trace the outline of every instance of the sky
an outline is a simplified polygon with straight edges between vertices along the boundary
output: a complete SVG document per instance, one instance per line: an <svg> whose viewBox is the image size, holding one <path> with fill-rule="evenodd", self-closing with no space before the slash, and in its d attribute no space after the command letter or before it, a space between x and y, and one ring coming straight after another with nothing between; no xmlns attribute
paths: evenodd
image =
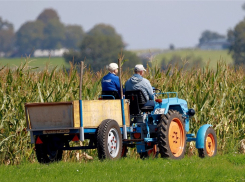
<svg viewBox="0 0 245 182"><path fill-rule="evenodd" d="M128 1L118 1L120 0L108 1L101 0L99 1L65 0L61 1L55 0L31 0L27 1L19 0L0 0L0 17L14 24L15 32L19 29L21 25L28 21L34 21L37 17L44 9L49 8L56 10L62 22L67 25L76 24L82 26L86 32L93 28L97 24L102 23L111 25L116 29L117 33L121 35L129 50L142 49L168 49L171 43L177 48L192 48L196 46L203 31L208 30L221 34L226 35L228 30L234 28L245 16L245 10L241 9L245 1L229 1L195 0L189 1L183 0L175 1L177 0L168 1L164 0L158 1L151 1L147 0L143 1L134 0Z"/></svg>

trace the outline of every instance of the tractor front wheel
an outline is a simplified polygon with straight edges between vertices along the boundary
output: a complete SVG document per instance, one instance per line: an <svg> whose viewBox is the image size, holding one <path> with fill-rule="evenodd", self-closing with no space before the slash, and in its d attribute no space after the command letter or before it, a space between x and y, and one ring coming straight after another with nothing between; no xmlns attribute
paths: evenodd
<svg viewBox="0 0 245 182"><path fill-rule="evenodd" d="M158 125L158 135L157 137L158 141L158 145L162 159L163 158L181 159L184 157L186 145L186 136L184 120L179 112L174 110L169 110L169 112L165 115L161 115L161 120Z"/></svg>
<svg viewBox="0 0 245 182"><path fill-rule="evenodd" d="M204 141L204 148L202 149L198 149L199 157L203 158L206 157L212 157L216 155L217 151L217 137L213 128L211 127L209 127L206 131Z"/></svg>

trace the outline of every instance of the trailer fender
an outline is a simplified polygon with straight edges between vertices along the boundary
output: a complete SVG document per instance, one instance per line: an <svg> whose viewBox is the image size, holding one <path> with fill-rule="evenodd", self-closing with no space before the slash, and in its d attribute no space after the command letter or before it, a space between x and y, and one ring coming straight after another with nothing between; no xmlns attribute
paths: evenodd
<svg viewBox="0 0 245 182"><path fill-rule="evenodd" d="M196 140L196 148L198 149L202 149L204 148L204 144L205 136L207 129L213 125L208 124L204 124L206 125L200 126L202 127L198 130Z"/></svg>

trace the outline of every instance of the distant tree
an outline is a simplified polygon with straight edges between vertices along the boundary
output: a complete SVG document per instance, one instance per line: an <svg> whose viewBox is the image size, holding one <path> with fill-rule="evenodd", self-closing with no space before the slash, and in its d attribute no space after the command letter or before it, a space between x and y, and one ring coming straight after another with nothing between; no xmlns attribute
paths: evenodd
<svg viewBox="0 0 245 182"><path fill-rule="evenodd" d="M77 25L69 25L65 27L65 38L64 47L68 48L69 49L78 49L79 45L82 41L85 35L85 34L81 26Z"/></svg>
<svg viewBox="0 0 245 182"><path fill-rule="evenodd" d="M79 62L85 58L86 56L86 63L90 65L90 66L92 70L97 71L104 67L105 65L110 63L111 62L117 62L118 54L124 47L124 45L121 36L117 34L114 28L108 25L100 24L98 25L97 25L91 30L88 33L84 38L81 44L80 48L79 57L77 55L77 60L74 60L74 62ZM65 55L66 60L69 61L73 60L74 56L73 58L72 52L70 55L68 54Z"/></svg>
<svg viewBox="0 0 245 182"><path fill-rule="evenodd" d="M122 67L122 69L127 70L125 69L130 69L134 68L136 64L142 64L142 60L136 55L136 53L129 51L124 50L123 52L125 61Z"/></svg>
<svg viewBox="0 0 245 182"><path fill-rule="evenodd" d="M14 31L13 24L12 24L7 21L3 21L1 17L0 18L0 52L4 52L8 56L10 54L14 47L14 42L15 36Z"/></svg>
<svg viewBox="0 0 245 182"><path fill-rule="evenodd" d="M38 16L36 21L27 22L20 27L16 34L16 46L18 49L18 56L23 55L28 55L30 54L32 50L39 49L58 49L64 47L66 38L65 28L64 24L60 22L58 15L55 10L51 9L46 9Z"/></svg>
<svg viewBox="0 0 245 182"><path fill-rule="evenodd" d="M56 11L52 9L46 9L37 17L37 21L41 21L44 23L44 27L43 31L44 39L43 38L41 49L57 49L62 47L65 40L65 26L60 21L60 19Z"/></svg>
<svg viewBox="0 0 245 182"><path fill-rule="evenodd" d="M242 6L242 9L245 10L245 2Z"/></svg>
<svg viewBox="0 0 245 182"><path fill-rule="evenodd" d="M172 44L170 44L169 47L170 50L174 50L175 48L176 47Z"/></svg>
<svg viewBox="0 0 245 182"><path fill-rule="evenodd" d="M39 20L43 22L45 24L46 24L51 21L55 20L56 21L60 21L59 18L59 17L56 11L52 9L45 9L37 18L37 20Z"/></svg>
<svg viewBox="0 0 245 182"><path fill-rule="evenodd" d="M231 44L230 49L230 53L231 53L234 60L234 64L238 66L241 65L245 64L245 18L244 20L240 22L235 26L234 30L229 30L227 34L228 38L228 40Z"/></svg>
<svg viewBox="0 0 245 182"><path fill-rule="evenodd" d="M204 33L203 31L199 40L199 44L201 44L205 42L211 41L212 40L216 40L222 38L226 38L226 36L224 35L218 34L218 33L207 30L204 31Z"/></svg>
<svg viewBox="0 0 245 182"><path fill-rule="evenodd" d="M30 54L32 50L42 48L42 44L44 39L43 29L44 31L44 23L40 21L36 21L32 22L27 22L21 26L19 30L16 33L16 45L18 49L19 55L28 55Z"/></svg>
<svg viewBox="0 0 245 182"><path fill-rule="evenodd" d="M88 35L93 35L100 34L106 36L115 36L119 38L117 39L121 39L121 36L117 34L115 29L112 26L104 24L99 24L95 26L94 25L93 29L91 29L88 33Z"/></svg>
<svg viewBox="0 0 245 182"><path fill-rule="evenodd" d="M59 21L54 19L52 20L51 20L46 24L45 25L43 30L44 40L43 39L41 48L44 49L58 49L63 47L63 43L65 40L65 28L63 24Z"/></svg>

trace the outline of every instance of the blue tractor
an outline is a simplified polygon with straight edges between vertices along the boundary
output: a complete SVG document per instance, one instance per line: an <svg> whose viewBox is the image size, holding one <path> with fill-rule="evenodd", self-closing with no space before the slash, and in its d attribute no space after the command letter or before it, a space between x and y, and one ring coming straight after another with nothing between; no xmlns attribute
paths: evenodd
<svg viewBox="0 0 245 182"><path fill-rule="evenodd" d="M132 91L127 91L124 97L130 101L130 127L127 127L127 133L130 138L123 140L122 156L125 156L127 151L127 147L132 147L136 146L137 150L141 158L145 158L151 155L155 155L160 154L164 158L180 159L184 157L187 142L196 141L196 148L198 149L199 157L211 157L217 154L217 138L214 130L210 124L206 124L200 127L196 136L193 134L188 134L190 117L194 116L195 112L194 109L188 109L187 103L185 100L178 98L178 94L175 92L169 92L163 93L156 89L155 90L159 92L154 94L157 96L166 94L168 98L162 99L157 99L154 101L149 101L147 102L143 94L140 90ZM170 98L170 94L175 94L175 97Z"/></svg>

